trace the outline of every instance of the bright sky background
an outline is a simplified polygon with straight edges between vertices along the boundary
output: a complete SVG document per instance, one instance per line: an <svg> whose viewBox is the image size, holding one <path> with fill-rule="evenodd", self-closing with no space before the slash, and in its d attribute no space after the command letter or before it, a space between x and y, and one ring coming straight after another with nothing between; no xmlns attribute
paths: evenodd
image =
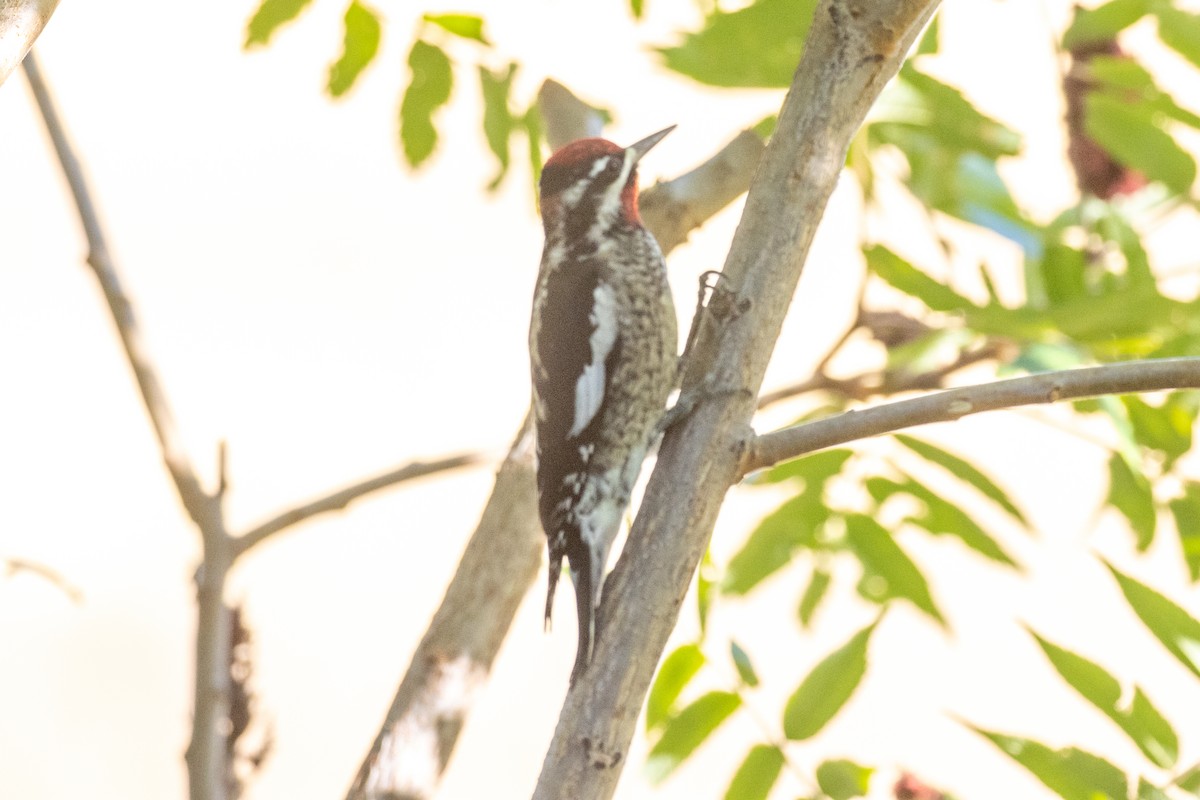
<svg viewBox="0 0 1200 800"><path fill-rule="evenodd" d="M399 165L395 117L411 30L408 8L389 3L383 53L347 99L334 104L322 92L328 65L340 50L342 2L319 1L267 49L244 54L240 47L254 2L190 6L144 1L115 4L63 2L38 45L40 59L89 175L117 258L194 460L210 479L218 440L229 442L231 524L236 531L303 500L411 459L507 444L528 402L525 328L541 237L522 156L498 194L481 191L495 170L482 144L473 71L461 71L440 154L417 175ZM197 538L175 498L91 273L78 223L20 73L0 87L0 556L44 563L83 593L81 603L27 572L0 581L0 797L183 798L183 753L189 734ZM792 750L801 763L838 755L916 773L969 800L1046 796L1039 784L951 719L1086 747L1137 764L1132 745L1062 686L1009 614L1149 688L1152 699L1179 724L1187 719L1174 702L1196 690L1135 622L1091 552L1127 553L1125 533L1090 514L1103 485L1098 447L1017 414L972 419L927 433L982 463L1028 505L1041 540L1005 530L1005 541L1030 568L1027 581L989 569L951 543L907 536L901 541L936 578L934 589L955 630L949 636L901 606L876 633L869 677L850 707L817 741ZM255 641L259 709L274 729L275 749L248 798L342 797L492 487L487 468L408 485L282 535L236 569L230 597L245 602ZM649 22L634 28L623 4L525 0L411 9L484 12L500 55L521 59L520 103L549 75L618 112L610 137L626 143L674 122L680 127L646 162L645 179L678 174L779 105L779 92L710 92L657 68L645 48L699 18L688 0L651 0ZM1027 157L1008 172L1035 209L1048 215L1071 198L1046 15L1037 1L948 3L941 73L968 85L983 109L1027 134ZM542 576L521 611L444 781L443 797L528 797L555 722L575 644L565 602L553 634L541 632ZM810 666L873 615L851 600L831 604L809 635L788 622L807 569L800 565L771 581L749 603L720 606L712 622L713 689L733 680L724 645L731 630L755 657L766 684L754 706L768 721ZM845 323L863 270L852 244L856 193L849 184L837 193L767 380L770 386L803 376ZM759 730L744 712L656 797L717 797ZM681 312L690 316L697 273L720 265L737 213L729 212L696 234L670 265ZM724 560L779 495L735 489L714 538L714 557ZM1168 543L1132 571L1182 598L1184 577ZM637 741L620 796L650 796L639 772L645 744ZM1010 267L1013 254L994 241L980 253ZM688 606L678 642L695 633L695 612ZM800 795L805 784L785 778L779 797ZM1182 752L1196 761L1199 742L1185 737Z"/></svg>

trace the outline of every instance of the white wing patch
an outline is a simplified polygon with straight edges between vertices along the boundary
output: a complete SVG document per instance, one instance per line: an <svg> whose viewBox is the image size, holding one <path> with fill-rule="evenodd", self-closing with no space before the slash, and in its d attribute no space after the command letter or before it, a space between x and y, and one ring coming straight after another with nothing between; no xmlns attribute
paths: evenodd
<svg viewBox="0 0 1200 800"><path fill-rule="evenodd" d="M605 361L616 343L618 331L616 300L613 288L601 283L593 290L593 303L589 318L592 328L592 333L589 339L591 358L589 363L585 365L575 385L574 421L567 436L574 437L581 433L592 421L603 403L606 383Z"/></svg>

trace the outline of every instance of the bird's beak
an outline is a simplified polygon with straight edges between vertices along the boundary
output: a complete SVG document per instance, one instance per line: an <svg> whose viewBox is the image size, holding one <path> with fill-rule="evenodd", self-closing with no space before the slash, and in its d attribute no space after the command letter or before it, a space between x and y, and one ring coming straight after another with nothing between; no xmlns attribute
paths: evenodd
<svg viewBox="0 0 1200 800"><path fill-rule="evenodd" d="M634 163L636 164L648 152L668 134L675 129L676 125L672 125L639 141L626 149L634 153Z"/></svg>

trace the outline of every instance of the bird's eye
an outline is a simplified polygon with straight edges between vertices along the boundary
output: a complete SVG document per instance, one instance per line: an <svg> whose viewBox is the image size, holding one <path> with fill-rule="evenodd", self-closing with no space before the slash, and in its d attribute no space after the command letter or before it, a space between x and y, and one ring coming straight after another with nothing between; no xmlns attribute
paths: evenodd
<svg viewBox="0 0 1200 800"><path fill-rule="evenodd" d="M619 173L622 166L622 161L614 158L611 158L607 160L603 173L607 178L615 178Z"/></svg>

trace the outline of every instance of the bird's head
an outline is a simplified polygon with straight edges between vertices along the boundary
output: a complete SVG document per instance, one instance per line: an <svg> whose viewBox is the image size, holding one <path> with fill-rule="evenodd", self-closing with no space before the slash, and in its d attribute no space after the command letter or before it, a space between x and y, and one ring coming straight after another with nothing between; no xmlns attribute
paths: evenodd
<svg viewBox="0 0 1200 800"><path fill-rule="evenodd" d="M615 221L618 215L627 223L640 224L637 203L637 162L676 126L671 126L624 148L602 138L588 138L576 140L557 150L547 161L542 170L539 189L541 210L547 233L560 221L588 225L591 220Z"/></svg>

